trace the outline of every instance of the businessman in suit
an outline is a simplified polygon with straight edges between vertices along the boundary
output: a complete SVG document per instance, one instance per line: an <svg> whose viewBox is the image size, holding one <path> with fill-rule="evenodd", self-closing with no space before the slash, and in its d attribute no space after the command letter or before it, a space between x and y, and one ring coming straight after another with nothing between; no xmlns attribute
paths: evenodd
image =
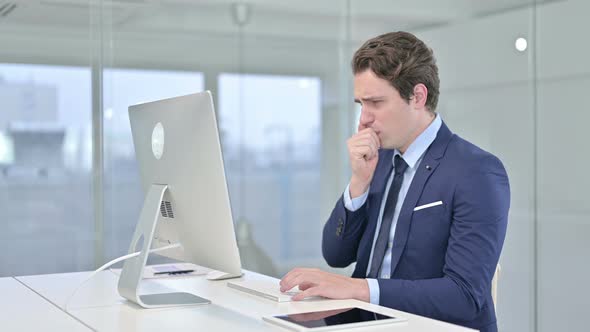
<svg viewBox="0 0 590 332"><path fill-rule="evenodd" d="M281 291L297 286L303 291L293 299L300 300L309 296L321 296L337 299L352 298L485 331L497 331L495 311L491 295L491 282L505 238L510 200L510 189L506 171L498 158L452 133L436 112L439 90L438 70L432 50L409 32L393 32L370 39L356 51L352 63L355 101L362 106L358 132L347 141L352 174L349 183L324 226L322 247L324 258L331 267L344 267L357 262L351 278L314 269L296 268L285 275L281 281Z"/></svg>

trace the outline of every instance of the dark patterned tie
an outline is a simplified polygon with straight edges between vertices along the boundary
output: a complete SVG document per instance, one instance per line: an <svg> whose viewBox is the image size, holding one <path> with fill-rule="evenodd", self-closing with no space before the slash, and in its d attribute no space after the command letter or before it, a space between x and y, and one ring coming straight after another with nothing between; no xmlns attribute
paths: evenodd
<svg viewBox="0 0 590 332"><path fill-rule="evenodd" d="M374 248L370 271L367 277L370 278L377 278L379 273L380 268L384 258L388 243L390 231L399 194L400 189L403 181L404 173L408 166L406 162L398 154L394 158L394 168L395 172L393 180L388 193L378 237Z"/></svg>

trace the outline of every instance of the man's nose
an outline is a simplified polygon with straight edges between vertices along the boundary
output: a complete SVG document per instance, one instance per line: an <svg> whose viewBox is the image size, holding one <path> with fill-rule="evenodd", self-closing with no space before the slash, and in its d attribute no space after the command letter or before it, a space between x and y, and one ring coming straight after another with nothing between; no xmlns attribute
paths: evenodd
<svg viewBox="0 0 590 332"><path fill-rule="evenodd" d="M363 127L367 127L371 125L374 119L373 118L369 113L365 111L361 111L360 122L360 123Z"/></svg>

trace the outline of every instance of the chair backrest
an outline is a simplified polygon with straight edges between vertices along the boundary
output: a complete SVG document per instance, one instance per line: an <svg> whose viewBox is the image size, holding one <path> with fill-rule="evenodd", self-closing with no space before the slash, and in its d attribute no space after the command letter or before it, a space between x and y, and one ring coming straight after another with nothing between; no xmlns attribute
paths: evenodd
<svg viewBox="0 0 590 332"><path fill-rule="evenodd" d="M495 271L492 281L491 289L493 302L494 302L494 307L497 311L497 292L498 282L500 274L501 269L500 264L498 264Z"/></svg>

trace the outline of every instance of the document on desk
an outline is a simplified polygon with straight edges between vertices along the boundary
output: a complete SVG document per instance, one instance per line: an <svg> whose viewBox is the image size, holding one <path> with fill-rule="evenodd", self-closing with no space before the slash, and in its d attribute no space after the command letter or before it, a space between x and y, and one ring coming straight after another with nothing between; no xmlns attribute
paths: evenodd
<svg viewBox="0 0 590 332"><path fill-rule="evenodd" d="M194 264L188 263L174 263L170 264L164 264L150 265L145 267L143 273L143 279L150 279L182 277L197 276L202 275L206 275L210 270ZM110 270L116 275L120 275L122 269L111 268Z"/></svg>

